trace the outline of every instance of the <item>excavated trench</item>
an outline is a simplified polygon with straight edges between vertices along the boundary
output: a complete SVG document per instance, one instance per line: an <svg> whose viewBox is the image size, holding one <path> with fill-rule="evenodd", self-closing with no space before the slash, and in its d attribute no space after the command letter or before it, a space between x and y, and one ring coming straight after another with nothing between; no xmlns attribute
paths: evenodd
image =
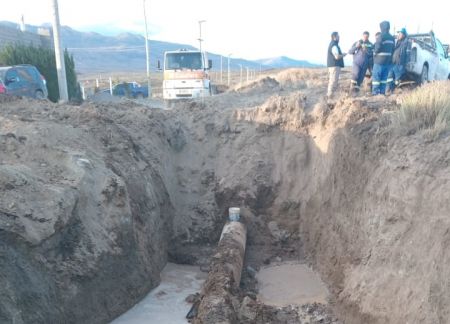
<svg viewBox="0 0 450 324"><path fill-rule="evenodd" d="M21 100L1 104L1 132L0 197L0 285L5 288L0 294L0 323L107 323L126 311L160 283L159 275L167 262L196 266L207 273L231 205L241 207L242 222L247 226L247 245L240 287L227 287L223 315L216 322L244 323L446 323L450 307L450 256L446 248L450 231L448 194L450 164L449 137L430 143L421 135L397 136L381 110L396 104L385 99L342 99L331 112L319 101L315 90L290 91L277 82L261 83L253 90L226 94L201 103L189 103L168 111L152 110L133 103L84 105L82 109ZM329 292L326 303L279 307L258 301L258 270L286 262L307 264L319 274ZM200 302L195 296L190 299L194 304ZM199 317L193 323L203 323Z"/></svg>

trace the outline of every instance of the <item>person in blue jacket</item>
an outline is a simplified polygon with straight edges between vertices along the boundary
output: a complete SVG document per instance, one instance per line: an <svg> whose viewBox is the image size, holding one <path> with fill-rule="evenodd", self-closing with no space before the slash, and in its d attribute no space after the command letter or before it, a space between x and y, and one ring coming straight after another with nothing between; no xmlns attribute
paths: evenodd
<svg viewBox="0 0 450 324"><path fill-rule="evenodd" d="M395 41L393 36L389 33L390 29L390 23L387 21L383 21L380 25L381 34L377 39L374 48L374 65L372 73L372 94L374 95L385 94L387 85L388 78L390 71L392 63L392 56L394 51Z"/></svg>
<svg viewBox="0 0 450 324"><path fill-rule="evenodd" d="M367 70L372 68L373 64L373 44L369 40L370 33L366 31L363 34L362 38L355 43L353 45L349 51L349 54L353 55L353 66L352 71L351 90L357 92L360 90L361 85L364 80Z"/></svg>
<svg viewBox="0 0 450 324"><path fill-rule="evenodd" d="M392 67L391 72L387 81L390 82L390 89L392 93L395 88L399 86L403 78L406 73L407 55L407 38L408 34L405 28L402 28L397 35L397 39L393 55L392 62Z"/></svg>

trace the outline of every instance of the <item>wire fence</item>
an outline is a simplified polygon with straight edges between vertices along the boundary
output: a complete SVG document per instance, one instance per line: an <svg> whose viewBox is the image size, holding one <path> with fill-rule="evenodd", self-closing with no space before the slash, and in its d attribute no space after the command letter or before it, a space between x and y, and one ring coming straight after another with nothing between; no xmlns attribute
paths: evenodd
<svg viewBox="0 0 450 324"><path fill-rule="evenodd" d="M120 72L114 73L103 73L84 75L78 77L84 100L87 99L100 92L110 92L114 86L122 83L135 82L145 86L147 83L146 73ZM223 88L233 87L239 84L244 84L255 80L266 72L242 68L242 70L231 70L229 74L227 70L214 70L209 72L209 77L213 85ZM152 97L162 98L163 88L163 73L159 71L151 74L151 89Z"/></svg>

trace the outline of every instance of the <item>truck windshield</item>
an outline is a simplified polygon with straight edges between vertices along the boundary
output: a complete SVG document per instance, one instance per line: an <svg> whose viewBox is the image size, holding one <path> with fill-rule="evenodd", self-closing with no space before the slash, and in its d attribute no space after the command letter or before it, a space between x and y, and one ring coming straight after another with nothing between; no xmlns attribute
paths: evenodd
<svg viewBox="0 0 450 324"><path fill-rule="evenodd" d="M200 52L193 53L167 53L166 58L165 69L168 70L187 69L194 70L198 70L203 68L202 63L202 56Z"/></svg>

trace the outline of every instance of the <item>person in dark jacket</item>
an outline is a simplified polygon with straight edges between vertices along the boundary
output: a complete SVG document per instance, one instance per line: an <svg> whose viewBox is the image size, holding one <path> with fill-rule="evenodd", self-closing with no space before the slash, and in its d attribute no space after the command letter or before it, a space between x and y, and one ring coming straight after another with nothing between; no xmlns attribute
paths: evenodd
<svg viewBox="0 0 450 324"><path fill-rule="evenodd" d="M352 47L349 51L349 54L353 55L353 66L352 71L351 90L355 91L359 91L361 85L364 80L367 70L373 66L373 44L369 40L370 32L365 31L361 40L358 40Z"/></svg>
<svg viewBox="0 0 450 324"><path fill-rule="evenodd" d="M327 65L329 73L329 81L327 95L328 99L332 97L337 88L341 69L344 67L344 62L343 58L344 58L346 54L343 54L339 46L339 42L340 38L338 32L333 32L331 35L331 41L328 48L327 57Z"/></svg>
<svg viewBox="0 0 450 324"><path fill-rule="evenodd" d="M392 93L395 88L399 86L400 83L406 72L407 56L407 32L405 28L402 28L397 35L397 39L393 55L392 62L392 67L391 72L388 78L388 83L390 80L390 89Z"/></svg>
<svg viewBox="0 0 450 324"><path fill-rule="evenodd" d="M372 94L374 95L385 94L386 91L387 81L390 71L392 63L392 57L394 49L395 43L394 37L389 33L390 29L390 23L384 20L380 25L381 33L376 42L374 48L374 63L372 79Z"/></svg>

